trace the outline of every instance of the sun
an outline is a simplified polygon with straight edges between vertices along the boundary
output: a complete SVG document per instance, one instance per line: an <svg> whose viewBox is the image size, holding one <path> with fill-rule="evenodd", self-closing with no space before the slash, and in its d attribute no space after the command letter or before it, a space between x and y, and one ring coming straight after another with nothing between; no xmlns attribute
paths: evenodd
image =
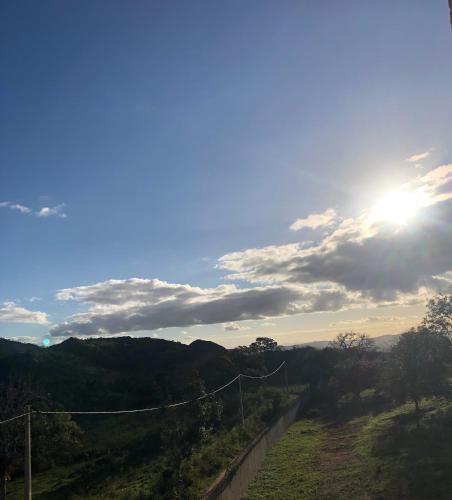
<svg viewBox="0 0 452 500"><path fill-rule="evenodd" d="M428 199L426 194L420 191L394 191L386 194L374 208L370 211L368 219L371 224L378 222L390 222L397 225L403 225L407 224L409 220L413 218L420 209L428 204Z"/></svg>

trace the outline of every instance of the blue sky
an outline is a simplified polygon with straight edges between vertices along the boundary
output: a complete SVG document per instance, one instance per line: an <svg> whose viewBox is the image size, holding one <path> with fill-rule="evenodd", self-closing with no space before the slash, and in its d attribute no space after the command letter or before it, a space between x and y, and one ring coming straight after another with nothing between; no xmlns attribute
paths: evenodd
<svg viewBox="0 0 452 500"><path fill-rule="evenodd" d="M287 245L310 241L319 246L346 218L358 219L363 210L370 210L385 193L423 176L439 166L452 163L451 130L452 40L447 1L266 1L224 2L8 2L1 5L0 28L2 75L0 85L0 225L0 336L41 338L52 329L57 340L65 329L77 335L118 334L111 321L124 325L124 334L153 335L174 339L209 338L227 345L246 343L257 334L271 335L284 343L332 337L336 329L353 325L373 334L398 331L418 320L425 296L437 289L426 279L452 270L447 257L439 268L427 268L416 285L394 284L392 297L367 292L333 277L251 277L243 260L218 258L236 252L277 246L281 253ZM273 292L275 286L310 286L316 298L324 287L361 296L321 310L311 308L307 291L272 311L255 306L221 315L196 310L179 319L176 326L158 329L170 320L148 322L160 301L130 302L136 282L125 281L120 303L104 301L77 291L58 295L59 291L129 279L154 280L202 288L201 297L188 299L210 303L235 291L211 291L224 284L255 294ZM337 216L329 225L289 230L295 220L333 208ZM72 314L89 314L81 319L90 329L72 328ZM138 305L147 307L134 312L147 321L124 321ZM188 305L170 297L177 314ZM421 152L429 154L419 162L405 160ZM93 317L96 306L110 321ZM162 286L153 282L139 283L153 290ZM241 275L227 278L239 266ZM157 314L173 316L172 308Z"/></svg>

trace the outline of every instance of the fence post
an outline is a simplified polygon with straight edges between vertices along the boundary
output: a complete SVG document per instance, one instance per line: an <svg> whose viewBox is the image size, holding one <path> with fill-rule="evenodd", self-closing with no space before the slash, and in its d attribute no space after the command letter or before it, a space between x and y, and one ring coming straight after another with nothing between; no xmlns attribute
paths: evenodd
<svg viewBox="0 0 452 500"><path fill-rule="evenodd" d="M26 408L25 425L25 444L24 467L24 500L32 500L32 488L31 465L31 406L27 404Z"/></svg>
<svg viewBox="0 0 452 500"><path fill-rule="evenodd" d="M242 396L241 379L241 375L239 374L238 380L239 386L240 401L241 417L241 421L243 427L244 425L244 416L243 401Z"/></svg>

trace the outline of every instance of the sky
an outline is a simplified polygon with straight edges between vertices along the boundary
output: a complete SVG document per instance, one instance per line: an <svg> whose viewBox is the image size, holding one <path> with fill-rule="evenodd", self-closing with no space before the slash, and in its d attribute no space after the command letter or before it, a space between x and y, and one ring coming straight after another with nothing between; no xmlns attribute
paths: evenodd
<svg viewBox="0 0 452 500"><path fill-rule="evenodd" d="M149 336L188 342L198 338L215 341L229 347L250 343L257 336L271 336L283 345L328 339L345 330L362 331L372 336L403 331L421 321L427 299L440 291L449 291L452 283L452 37L447 0L362 1L260 0L218 2L196 1L60 1L22 2L3 2L0 6L0 336L38 343L47 337L52 344L73 335L80 337L120 335Z"/></svg>

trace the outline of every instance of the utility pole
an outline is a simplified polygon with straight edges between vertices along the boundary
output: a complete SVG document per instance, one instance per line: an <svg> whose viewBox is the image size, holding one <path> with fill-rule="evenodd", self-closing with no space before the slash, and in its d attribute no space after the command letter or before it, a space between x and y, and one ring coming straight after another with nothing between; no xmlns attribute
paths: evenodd
<svg viewBox="0 0 452 500"><path fill-rule="evenodd" d="M238 379L239 387L240 399L241 417L241 421L243 427L244 425L244 418L243 401L242 396L241 379L241 375L239 375Z"/></svg>
<svg viewBox="0 0 452 500"><path fill-rule="evenodd" d="M284 375L286 390L289 394L288 378L287 371L287 363L285 363L284 366Z"/></svg>
<svg viewBox="0 0 452 500"><path fill-rule="evenodd" d="M26 408L25 425L25 445L24 468L24 500L32 500L32 489L31 466L31 406L27 404Z"/></svg>

